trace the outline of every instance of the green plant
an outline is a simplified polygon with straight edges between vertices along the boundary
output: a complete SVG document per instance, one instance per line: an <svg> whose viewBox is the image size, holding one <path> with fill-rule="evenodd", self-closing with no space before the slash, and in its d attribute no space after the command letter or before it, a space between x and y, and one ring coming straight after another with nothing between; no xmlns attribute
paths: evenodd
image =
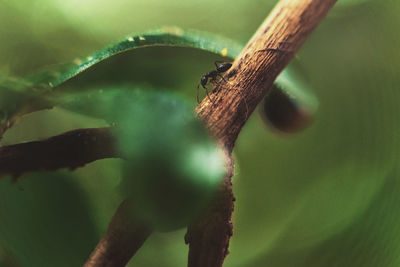
<svg viewBox="0 0 400 267"><path fill-rule="evenodd" d="M79 80L79 74L95 64L115 55L133 49L151 46L163 46L186 47L205 50L234 58L242 46L229 40L209 34L170 27L130 37L88 56L83 60L78 59L73 62L41 71L24 79L16 79L4 78L2 94L2 130L6 131L23 115L56 106L91 117L104 120L111 128L106 129L109 138L99 138L96 128L90 132L83 129L65 133L59 142L54 142L55 137L40 142L8 146L3 148L2 173L12 175L17 179L26 172L42 170L56 170L63 167L75 168L97 159L90 156L103 153L102 157L115 156L124 158L122 179L119 185L120 197L129 199L129 212L135 221L141 221L149 228L166 231L187 226L197 213L202 210L219 185L224 174L224 160L200 123L195 117L189 104L172 94L159 92L142 85L136 89L133 85L81 88L77 91L72 88L59 89L60 85L75 77ZM287 75L277 80L281 85L275 90L282 91L297 87L283 84L292 77ZM87 143L89 139L96 140L89 147ZM73 149L69 146L73 141L78 148ZM305 99L299 99L299 103L309 103ZM33 153L34 159L23 155Z"/></svg>
<svg viewBox="0 0 400 267"><path fill-rule="evenodd" d="M36 127L45 121L47 114L59 114L66 126L73 117L74 122L64 129L55 125L54 132L47 133L53 138L7 146L0 150L10 158L2 157L0 163L3 177L13 176L17 184L8 185L8 179L2 179L3 203L7 203L1 210L2 216L8 218L1 223L0 246L0 256L6 264L41 265L73 266L81 264L87 257L106 229L111 213L131 192L126 188L134 188L135 203L144 204L127 210L136 210L130 219L138 223L136 230L142 230L142 239L137 242L138 249L155 227L159 230L169 230L186 225L201 208L217 188L216 184L221 178L221 168L217 167L214 174L197 177L203 168L187 170L183 162L189 154L201 147L200 151L205 150L204 158L210 161L205 164L221 161L222 157L217 155L212 161L209 155L215 155L216 146L192 115L195 99L195 86L191 77L198 81L201 75L212 68L213 60L236 58L243 46L213 35L171 27L136 35L128 36L120 42L83 58L77 58L70 64L50 67L33 75L24 75L25 79L5 74L1 77L0 108L2 134L18 121L23 121L5 133L5 142L17 135L19 126L31 120ZM253 167L261 162L291 162L292 169L283 164L266 164L268 172L281 177L321 177L312 184L305 179L282 180L282 184L295 184L296 190L287 190L279 198L269 191L271 199L287 199L273 208L274 201L261 201L254 206L255 213L261 214L266 204L277 225L257 224L254 215L246 202L239 201L238 225L240 242L248 244L249 249L234 249L233 256L236 262L231 261L227 264L246 266L252 262L256 266L263 266L264 259L255 257L271 245L269 260L278 266L284 266L284 256L279 255L279 246L283 255L295 255L292 260L302 258L306 266L319 265L318 260L305 259L291 250L311 244L315 246L331 236L323 227L327 225L332 233L337 233L363 212L375 196L379 201L377 190L383 186L383 179L373 173L376 165L388 172L391 160L388 154L374 165L359 169L368 161L365 153L350 136L345 146L357 156L341 157L329 152L329 164L323 161L318 149L329 151L329 142L318 148L307 148L295 140L319 139L324 134L313 130L292 139L296 148L290 149L283 141L273 141L269 146L255 144L262 139L259 132L255 139L246 128L241 136L250 137L237 146L238 160L244 176L257 177L259 170ZM306 107L307 113L296 113L306 118L315 111L315 101L304 96L297 80L290 72L299 72L295 65L276 80L278 85L267 97L264 103L277 103L276 97L282 95L294 107ZM185 212L179 209L174 215L161 213L169 206L183 201L178 198L156 198L167 192L179 192L180 188L163 186L163 176L170 177L168 183L182 175L175 175L176 169L186 177L193 173L193 183L211 176L210 183L203 187L193 186L194 191L181 197L195 202L187 201ZM330 177L345 177L341 180L355 200L348 205L348 197L343 198L342 206L346 206L345 212L335 212L334 194L323 197L332 184ZM302 128L303 124L291 124L292 115L284 110L274 114L290 116L268 121L277 129L285 132ZM257 182L260 186L255 188L244 179L236 181L243 187L248 189L239 192L239 199L261 196L264 183L273 187L273 183ZM163 63L158 57L172 52L174 48L156 48L156 46L184 46L174 56L193 59L180 64ZM335 94L333 90L327 90L322 96L322 113L325 117L328 110L332 110L327 99ZM260 241L253 233L244 238L240 230L247 219L260 237ZM149 118L138 125L130 128L131 113ZM358 92L353 94L348 90L342 101L355 96L362 102L368 98ZM250 113L253 101L243 101L239 108L243 117L250 105ZM139 173L146 173L153 179L133 180L127 178ZM253 157L252 163L244 161L244 155L250 156L257 145L259 158ZM316 202L322 198L331 210L324 213L324 205L318 206L312 205L314 197ZM305 160L320 158L318 166L310 168ZM137 262L141 262L148 248L144 246L139 252ZM352 117L344 104L336 112ZM356 186L359 177L369 177L361 188ZM341 76L331 87L341 87L345 76ZM162 246L163 236L155 234L151 237ZM348 266L351 261L344 256L336 261ZM167 119L174 115L186 117L181 122ZM285 208L296 199L302 199L293 209ZM43 241L33 253L29 250L39 239ZM322 86L322 78L313 75L315 89L318 82ZM161 265L147 256L148 266ZM218 99L218 90L210 94L210 100ZM299 156L297 151L309 151L311 156ZM35 218L28 229L22 230L29 219ZM145 193L148 188L161 190L153 194ZM192 230L185 240L190 241L196 234ZM146 141L137 142L130 140L132 133L138 139ZM114 159L98 161L99 159L124 157L124 160ZM315 233L310 233L308 225L314 225ZM346 129L352 128L352 119L344 120L349 122ZM381 146L375 151L392 151ZM75 171L54 171L66 167ZM313 208L326 216L316 216ZM178 231L177 238L182 239L183 233ZM212 53L196 52L198 48ZM302 211L312 216L299 216ZM133 72L128 72L132 65L136 65ZM153 240L153 249L160 251ZM170 136L166 135L169 129L174 129ZM53 107L52 113L42 112ZM154 126L151 121L163 122ZM266 236L271 236L269 240L261 240ZM169 251L182 251L171 247ZM186 134L192 131L201 135ZM199 147L189 147L197 142ZM125 160L133 163L125 166ZM71 244L77 244L75 248L71 250ZM279 208L285 215L280 217ZM159 166L162 172L152 167ZM14 158L11 152L18 152ZM176 185L182 185L178 178ZM336 188L342 188L337 181ZM55 235L61 240L55 242ZM140 181L133 186L129 183ZM237 92L232 85L232 93ZM44 157L45 152L52 156ZM346 165L338 168L341 162ZM358 230L364 227L361 222ZM320 251L326 254L323 246ZM336 93L344 91L337 88ZM59 218L68 217L70 221ZM207 59L201 62L201 56ZM193 67L197 71L188 71ZM234 95L240 99L243 95ZM385 104L391 106L388 99ZM248 123L254 126L254 120ZM269 152L260 152L261 148ZM133 242L127 239L127 245ZM317 63L315 68L322 68ZM199 167L198 160L194 167ZM223 82L216 87L224 86ZM172 75L174 67L177 71Z"/></svg>

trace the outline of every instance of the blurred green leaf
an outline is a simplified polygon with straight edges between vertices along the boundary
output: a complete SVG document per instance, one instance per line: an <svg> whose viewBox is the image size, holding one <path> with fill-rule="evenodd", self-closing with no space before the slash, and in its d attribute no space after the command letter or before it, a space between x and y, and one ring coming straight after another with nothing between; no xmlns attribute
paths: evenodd
<svg viewBox="0 0 400 267"><path fill-rule="evenodd" d="M137 215L153 224L158 230L165 231L175 230L186 226L204 207L219 185L225 173L224 161L215 141L210 138L205 128L195 115L192 107L178 97L162 92L147 91L142 91L138 100L128 106L127 110L121 114L121 121L116 127L116 133L120 149L127 158L124 176L121 186L123 191L133 199L132 204Z"/></svg>
<svg viewBox="0 0 400 267"><path fill-rule="evenodd" d="M11 183L9 179L4 178L0 180L0 244L10 256L15 257L16 262L22 266L80 266L84 263L97 241L97 235L94 222L91 217L91 212L86 199L79 188L70 181L71 176L60 172L53 173L34 173L23 179L18 180L18 183Z"/></svg>
<svg viewBox="0 0 400 267"><path fill-rule="evenodd" d="M148 90L133 89L129 88L108 88L82 92L71 93L59 98L55 101L61 106L80 113L107 120L110 124L115 126L115 133L119 149L127 160L124 166L124 176L122 180L121 189L125 196L133 199L132 206L135 211L135 216L154 224L157 229L165 231L185 226L190 220L205 204L219 184L224 175L224 163L215 143L208 135L202 124L193 113L193 108L180 97L171 93Z"/></svg>
<svg viewBox="0 0 400 267"><path fill-rule="evenodd" d="M18 116L34 111L43 109L51 107L40 98L41 90L30 82L22 78L0 76L0 139L6 130L11 127L14 122L18 119Z"/></svg>

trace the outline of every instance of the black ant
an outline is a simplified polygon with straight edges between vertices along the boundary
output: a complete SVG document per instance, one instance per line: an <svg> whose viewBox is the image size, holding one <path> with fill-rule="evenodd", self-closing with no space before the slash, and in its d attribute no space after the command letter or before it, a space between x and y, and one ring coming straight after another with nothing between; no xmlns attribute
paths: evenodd
<svg viewBox="0 0 400 267"><path fill-rule="evenodd" d="M211 71L201 77L201 79L200 83L197 87L197 101L199 104L199 91L198 91L200 84L206 91L206 93L208 98L211 103L212 101L210 98L208 90L206 86L209 80L212 83L216 82L216 80L218 76L222 78L225 82L227 82L221 74L227 71L232 67L232 63L219 61L214 62L214 63L216 67L216 70ZM246 103L246 118L248 115L248 107ZM238 92L242 94L240 91Z"/></svg>
<svg viewBox="0 0 400 267"><path fill-rule="evenodd" d="M232 67L232 63L218 61L214 62L216 69L209 72L201 77L200 83L197 87L197 101L199 104L199 90L198 90L200 85L206 90L207 96L211 102L208 90L206 86L209 80L212 83L216 82L217 76L221 77L226 83L226 80L222 77L221 73L223 73L230 69Z"/></svg>

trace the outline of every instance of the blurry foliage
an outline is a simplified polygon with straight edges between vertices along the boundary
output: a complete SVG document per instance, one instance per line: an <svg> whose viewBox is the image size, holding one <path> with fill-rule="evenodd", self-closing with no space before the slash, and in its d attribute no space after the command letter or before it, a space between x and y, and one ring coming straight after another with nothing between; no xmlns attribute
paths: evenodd
<svg viewBox="0 0 400 267"><path fill-rule="evenodd" d="M0 194L1 198L0 212L1 216L0 225L0 243L13 258L15 262L23 266L80 266L96 244L98 235L93 227L94 223L85 195L71 179L72 172L59 172L55 173L39 173L31 174L29 179L22 179L16 184L11 184L8 179L1 179Z"/></svg>
<svg viewBox="0 0 400 267"><path fill-rule="evenodd" d="M267 131L258 113L252 116L241 133L234 151L237 165L234 188L237 200L234 215L235 232L225 266L327 267L334 266L390 267L399 266L400 215L397 211L400 201L397 193L400 189L397 164L400 129L398 114L400 75L400 38L398 34L400 5L399 1L340 1L307 41L298 56L307 81L319 99L319 108L313 125L303 133L283 137ZM174 25L221 34L245 44L273 6L273 1L143 1L56 1L0 0L0 69L6 77L32 73L42 66L74 61L132 32L140 32L162 25ZM106 159L74 171L30 175L15 185L7 179L1 179L0 224L0 256L4 262L16 262L24 266L76 266L84 261L105 229L120 200L116 190L122 175L119 160ZM214 68L213 61L222 59L203 51L165 47L135 50L107 59L61 86L65 90L87 86L109 85L110 83L152 85L183 93L189 100L195 102L196 87L202 74ZM6 133L2 145L45 137L70 129L105 125L102 121L58 108L30 114ZM152 235L131 261L131 266L186 266L187 248L183 241L184 230ZM15 232L19 233L17 238L8 235Z"/></svg>
<svg viewBox="0 0 400 267"><path fill-rule="evenodd" d="M161 231L169 231L181 228L189 224L191 220L202 209L215 192L225 173L224 160L218 149L214 140L210 137L200 121L196 117L190 104L178 95L146 88L118 87L116 86L58 95L55 103L60 106L79 113L106 120L112 128L118 150L126 161L123 162L123 174L119 188L123 196L130 198L130 206L136 218L146 222Z"/></svg>

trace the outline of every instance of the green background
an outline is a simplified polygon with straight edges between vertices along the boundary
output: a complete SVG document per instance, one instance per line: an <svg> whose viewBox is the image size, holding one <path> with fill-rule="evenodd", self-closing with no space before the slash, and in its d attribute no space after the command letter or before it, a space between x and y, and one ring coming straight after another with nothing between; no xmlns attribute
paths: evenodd
<svg viewBox="0 0 400 267"><path fill-rule="evenodd" d="M298 56L305 78L320 102L313 126L296 135L284 135L268 130L256 111L241 132L234 151L237 165L234 187L237 200L233 219L235 231L225 266L279 266L337 266L400 267L400 193L397 162L400 133L398 101L400 97L400 70L399 1L340 1L305 43ZM88 54L128 35L165 25L170 25L212 32L246 43L273 7L275 1L217 1L139 0L97 1L26 0L12 1L0 0L0 71L6 75L18 76L31 73L44 66L70 61ZM27 175L13 185L8 178L0 181L0 266L76 266L83 263L102 234L121 198L115 192L121 176L119 159L108 159L93 163L75 171ZM101 63L62 86L66 89L109 84L134 84L183 92L194 105L197 85L202 74L213 68L213 61L222 59L209 53L177 48L144 48L118 55ZM26 116L4 136L2 145L42 138L80 127L105 126L104 122L56 108ZM130 266L186 266L187 248L183 241L184 230L152 235L131 261Z"/></svg>

